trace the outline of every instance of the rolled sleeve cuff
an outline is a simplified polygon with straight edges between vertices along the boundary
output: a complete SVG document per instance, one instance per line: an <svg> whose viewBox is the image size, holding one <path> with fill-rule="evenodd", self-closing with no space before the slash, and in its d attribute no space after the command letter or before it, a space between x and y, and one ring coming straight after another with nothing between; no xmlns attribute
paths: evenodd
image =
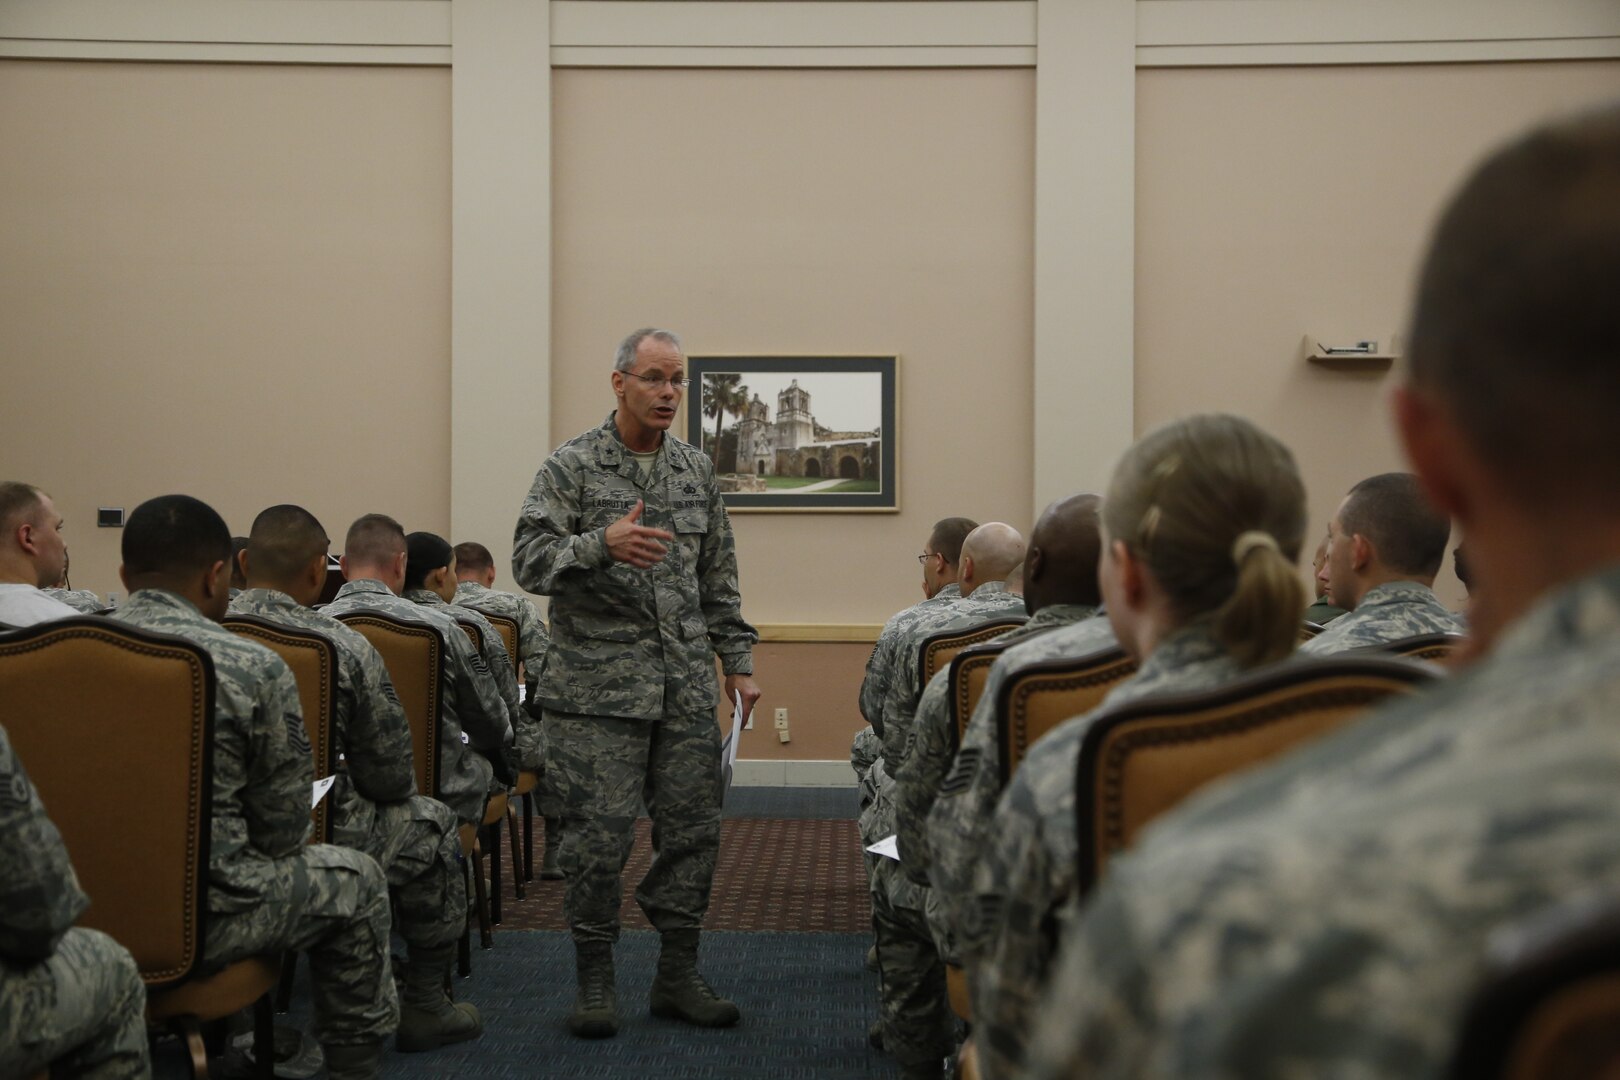
<svg viewBox="0 0 1620 1080"><path fill-rule="evenodd" d="M720 656L723 674L727 676L738 675L750 675L754 674L751 651L732 653L722 653Z"/></svg>
<svg viewBox="0 0 1620 1080"><path fill-rule="evenodd" d="M592 569L604 569L612 562L605 538L606 529L602 528L579 536L578 553L581 564Z"/></svg>

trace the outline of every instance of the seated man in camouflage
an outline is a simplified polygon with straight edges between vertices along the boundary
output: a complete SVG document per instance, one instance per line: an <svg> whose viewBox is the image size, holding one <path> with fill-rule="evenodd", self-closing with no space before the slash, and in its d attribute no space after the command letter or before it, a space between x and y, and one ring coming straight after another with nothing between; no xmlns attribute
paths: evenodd
<svg viewBox="0 0 1620 1080"><path fill-rule="evenodd" d="M207 505L189 496L169 495L147 501L131 514L123 531L121 576L131 598L110 617L139 627L183 637L205 648L213 659L216 680L212 799L204 963L215 968L248 957L292 950L307 952L314 981L316 1029L332 1078L368 1078L376 1076L385 1039L398 1025L398 1003L393 980L388 977L389 899L384 875L373 858L344 846L305 843L309 832L312 760L293 674L274 652L217 625L227 608L231 538L224 521Z"/></svg>
<svg viewBox="0 0 1620 1080"><path fill-rule="evenodd" d="M1330 597L1324 571L1326 566L1329 541L1325 536L1321 541L1313 557L1312 576L1314 587L1314 600L1306 609L1304 616L1305 621L1324 626L1347 613L1346 609L1335 604Z"/></svg>
<svg viewBox="0 0 1620 1080"><path fill-rule="evenodd" d="M1395 703L1269 766L1205 790L1159 820L1133 851L1114 861L1065 944L1026 1059L1031 1077L1435 1077L1448 1075L1460 1018L1481 980L1488 945L1570 898L1612 895L1620 882L1620 748L1614 719L1620 688L1620 432L1620 198L1620 106L1538 128L1488 157L1445 209L1420 276L1408 348L1410 372L1394 399L1396 427L1426 491L1462 525L1485 605L1471 619L1482 657L1437 688Z"/></svg>
<svg viewBox="0 0 1620 1080"><path fill-rule="evenodd" d="M144 1016L145 988L129 951L101 932L71 926L90 902L79 886L64 845L14 752L4 729L0 727L0 1077L24 1077L51 1068L56 1075L108 1080L141 1080L151 1075Z"/></svg>
<svg viewBox="0 0 1620 1080"><path fill-rule="evenodd" d="M525 596L492 589L497 576L492 555L486 547L475 542L464 542L454 547L456 585L453 602L457 606L514 620L517 624L520 661L530 690L516 734L519 768L539 774L535 793L545 825L545 846L540 877L550 881L563 877L557 861L561 823L561 804L554 777L546 770L542 712L534 693L550 639L546 625L534 603Z"/></svg>
<svg viewBox="0 0 1620 1080"><path fill-rule="evenodd" d="M259 513L240 561L247 588L230 602L229 614L251 615L288 627L317 633L333 644L338 659L333 727L336 750L344 758L330 794L334 842L364 852L377 860L388 879L398 931L408 947L402 982L401 1018L394 1045L403 1052L415 1052L478 1037L483 1030L476 1008L466 1003L451 1005L443 986L466 922L467 902L454 814L445 804L416 792L411 731L382 658L364 636L330 616L311 610L325 583L328 537L319 522L304 508L281 504Z"/></svg>
<svg viewBox="0 0 1620 1080"><path fill-rule="evenodd" d="M1386 473L1363 480L1351 489L1329 522L1327 562L1318 575L1334 603L1351 611L1299 648L1303 654L1324 655L1360 647L1384 645L1407 638L1436 633L1465 634L1463 621L1443 606L1431 589L1441 565L1450 533L1450 518L1436 511L1423 492L1416 477L1406 473Z"/></svg>
<svg viewBox="0 0 1620 1080"><path fill-rule="evenodd" d="M881 987L881 1027L883 1047L897 1059L907 1080L942 1076L944 1058L954 1050L954 1023L946 1006L944 970L925 921L926 890L905 877L894 860L868 854L868 865ZM919 694L918 658L923 641L934 634L1025 613L1025 600L1005 590L1005 576L1024 559L1025 545L1016 530L999 522L979 526L965 538L960 553L960 595L916 618L895 640L896 667L890 674L883 715L884 751L868 775L875 797L860 819L863 842L871 844L896 832L895 786L889 768L900 768Z"/></svg>
<svg viewBox="0 0 1620 1080"><path fill-rule="evenodd" d="M398 595L404 591L407 555L405 533L395 520L379 513L357 518L346 535L342 565L347 581L322 612L334 617L353 612L379 612L403 621L431 626L439 632L445 649L446 669L439 729L440 763L436 798L448 805L462 824L480 825L492 783L493 765L511 739L510 715L483 660L457 622L437 608L416 604Z"/></svg>
<svg viewBox="0 0 1620 1080"><path fill-rule="evenodd" d="M507 710L508 719L516 739L523 740L522 730L530 721L522 707L516 668L500 634L480 611L450 604L456 589L454 550L443 538L429 532L413 532L406 536L407 558L404 598L416 604L435 609L461 623L474 625L478 631L481 656L499 695ZM500 778L508 784L515 779L519 766L516 744L503 751L505 774Z"/></svg>
<svg viewBox="0 0 1620 1080"><path fill-rule="evenodd" d="M20 627L79 614L75 609L43 592L44 587L56 584L65 571L66 550L61 533L63 519L46 493L31 485L18 482L0 482L0 626Z"/></svg>

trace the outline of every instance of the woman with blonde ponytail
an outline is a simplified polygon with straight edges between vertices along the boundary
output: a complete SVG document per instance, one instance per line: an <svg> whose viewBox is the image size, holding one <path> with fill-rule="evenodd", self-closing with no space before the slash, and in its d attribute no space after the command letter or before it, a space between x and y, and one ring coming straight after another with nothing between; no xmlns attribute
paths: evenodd
<svg viewBox="0 0 1620 1080"><path fill-rule="evenodd" d="M1284 445L1246 420L1228 415L1198 415L1158 428L1131 447L1117 467L1102 508L1103 546L1098 573L1107 612L1120 643L1141 665L1136 676L1113 691L1096 711L1159 694L1213 689L1260 665L1283 660L1295 650L1306 594L1296 567L1306 527L1305 492L1292 455ZM972 983L976 1050L986 1078L1020 1076L1033 1007L1041 994L1064 922L1073 918L1078 852L1074 790L1080 745L1092 713L1070 719L1033 747L999 804L973 887L982 924L961 945Z"/></svg>

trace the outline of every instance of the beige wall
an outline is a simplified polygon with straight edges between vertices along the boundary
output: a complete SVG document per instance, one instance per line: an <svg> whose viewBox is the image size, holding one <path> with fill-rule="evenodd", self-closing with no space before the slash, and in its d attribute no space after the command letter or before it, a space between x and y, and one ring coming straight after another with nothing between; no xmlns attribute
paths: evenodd
<svg viewBox="0 0 1620 1080"><path fill-rule="evenodd" d="M94 526L97 505L134 507L147 497L178 490L205 498L241 533L265 505L293 500L319 515L338 544L351 518L373 509L393 513L409 528L446 529L449 517L449 72L443 69L133 64L0 60L0 356L5 376L0 473L47 487L67 517L75 586L117 592L118 531Z"/></svg>
<svg viewBox="0 0 1620 1080"><path fill-rule="evenodd" d="M554 238L552 433L558 442L600 422L612 405L609 382L613 346L638 324L676 328L692 353L898 353L900 514L736 514L746 616L757 622L878 622L921 596L915 560L935 519L957 513L1026 526L1031 502L1031 443L1033 75L1017 70L811 71L658 71L560 70L554 76L553 128Z"/></svg>
<svg viewBox="0 0 1620 1080"><path fill-rule="evenodd" d="M1138 433L1191 411L1222 410L1244 414L1285 440L1297 454L1310 496L1311 548L1348 486L1367 475L1404 467L1388 419L1387 396L1400 367L1367 373L1331 371L1303 362L1301 344L1307 333L1335 343L1371 337L1383 344L1402 331L1418 259L1439 206L1473 161L1491 145L1541 117L1592 103L1620 92L1620 61L1527 64L1143 70L1138 73L1136 420ZM1439 589L1448 603L1462 600L1448 561Z"/></svg>

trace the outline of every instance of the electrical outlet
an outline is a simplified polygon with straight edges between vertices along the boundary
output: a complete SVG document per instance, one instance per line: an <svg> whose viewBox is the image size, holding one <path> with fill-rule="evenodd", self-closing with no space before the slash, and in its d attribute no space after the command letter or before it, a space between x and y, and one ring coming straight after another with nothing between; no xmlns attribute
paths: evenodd
<svg viewBox="0 0 1620 1080"><path fill-rule="evenodd" d="M786 731L788 727L788 710L785 708L776 708L774 716L774 725L777 730L782 731Z"/></svg>
<svg viewBox="0 0 1620 1080"><path fill-rule="evenodd" d="M781 743L785 744L790 742L790 736L788 730L784 727L778 732L780 744Z"/></svg>

